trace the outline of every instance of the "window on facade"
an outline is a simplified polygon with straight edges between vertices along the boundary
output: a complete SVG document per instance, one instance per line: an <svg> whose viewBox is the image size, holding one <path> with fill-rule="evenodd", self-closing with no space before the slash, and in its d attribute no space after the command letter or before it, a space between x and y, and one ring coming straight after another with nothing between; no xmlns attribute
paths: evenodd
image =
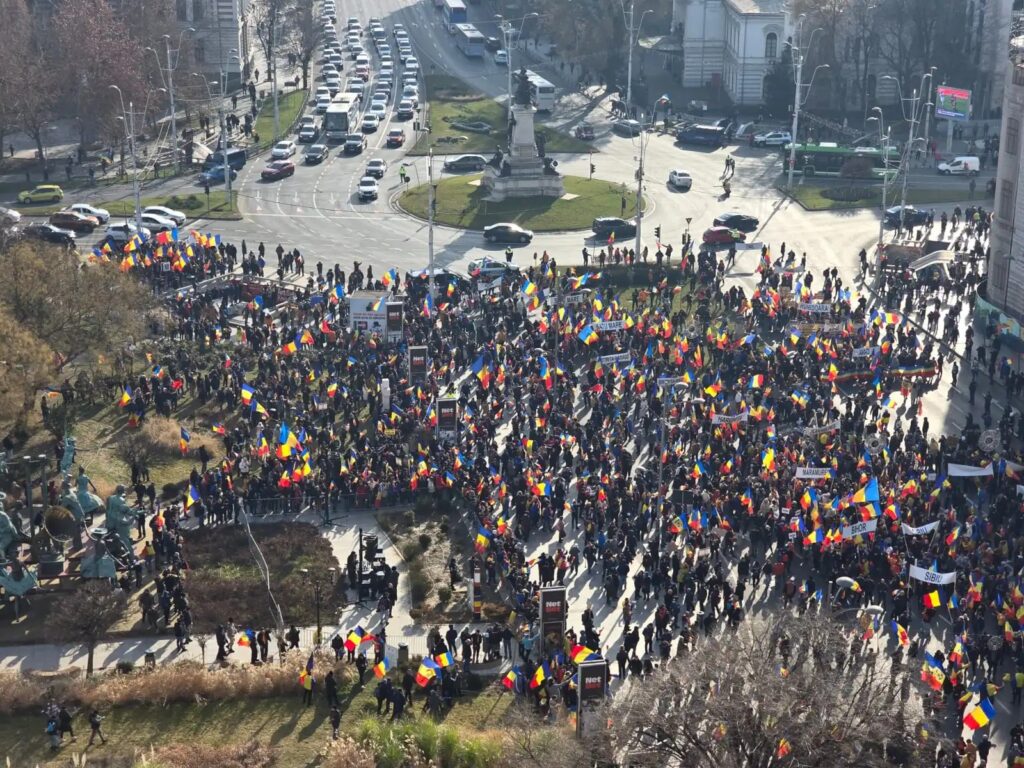
<svg viewBox="0 0 1024 768"><path fill-rule="evenodd" d="M1004 179L1001 183L999 205L999 216L1005 221L1009 221L1013 219L1014 195L1014 187L1012 182Z"/></svg>
<svg viewBox="0 0 1024 768"><path fill-rule="evenodd" d="M205 0L192 0L193 21L198 21L203 19L205 15Z"/></svg>
<svg viewBox="0 0 1024 768"><path fill-rule="evenodd" d="M188 5L187 0L177 0L176 5L176 9L177 19L180 21L188 21Z"/></svg>
<svg viewBox="0 0 1024 768"><path fill-rule="evenodd" d="M205 41L196 38L193 43L193 55L196 62L201 63L205 62Z"/></svg>
<svg viewBox="0 0 1024 768"><path fill-rule="evenodd" d="M1009 154L1016 155L1018 151L1020 128L1020 120L1012 117L1007 119L1005 135L1001 145L1004 150Z"/></svg>
<svg viewBox="0 0 1024 768"><path fill-rule="evenodd" d="M1024 85L1024 66L1014 66L1012 76L1013 84L1018 86Z"/></svg>
<svg viewBox="0 0 1024 768"><path fill-rule="evenodd" d="M765 43L765 58L771 59L775 59L777 55L778 37L776 33L770 33L766 36Z"/></svg>

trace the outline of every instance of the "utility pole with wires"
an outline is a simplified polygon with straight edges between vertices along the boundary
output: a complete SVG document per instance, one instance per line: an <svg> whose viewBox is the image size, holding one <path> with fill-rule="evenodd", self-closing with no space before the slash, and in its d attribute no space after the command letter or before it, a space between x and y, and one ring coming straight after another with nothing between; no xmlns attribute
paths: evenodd
<svg viewBox="0 0 1024 768"><path fill-rule="evenodd" d="M165 68L161 63L159 55L155 49L147 46L146 50L153 53L157 61L158 70L161 75L161 80L169 95L169 103L171 130L171 145L174 168L176 172L180 167L180 152L178 146L178 138L176 116L175 94L173 76L181 58L182 40L186 33L194 34L196 30L190 27L180 31L177 48L172 49L170 35L163 35L165 45L167 64Z"/></svg>

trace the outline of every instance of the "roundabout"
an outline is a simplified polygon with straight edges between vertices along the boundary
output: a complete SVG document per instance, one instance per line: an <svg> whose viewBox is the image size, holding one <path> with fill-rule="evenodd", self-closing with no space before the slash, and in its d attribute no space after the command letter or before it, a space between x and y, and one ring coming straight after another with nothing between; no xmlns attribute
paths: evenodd
<svg viewBox="0 0 1024 768"><path fill-rule="evenodd" d="M564 176L565 194L558 198L538 196L511 199L500 202L486 201L486 192L481 185L482 173L445 178L436 184L434 222L438 224L462 229L477 230L498 222L513 222L536 232L589 230L594 218L606 216L635 217L635 190L620 183L574 176ZM428 184L423 184L403 190L394 199L399 210L420 219L428 219ZM650 211L650 202L645 197L643 204L645 213Z"/></svg>

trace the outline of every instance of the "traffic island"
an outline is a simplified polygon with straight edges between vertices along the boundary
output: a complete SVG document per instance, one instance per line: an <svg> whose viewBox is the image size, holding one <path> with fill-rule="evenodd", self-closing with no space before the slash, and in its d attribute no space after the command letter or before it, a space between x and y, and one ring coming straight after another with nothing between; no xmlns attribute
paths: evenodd
<svg viewBox="0 0 1024 768"><path fill-rule="evenodd" d="M489 225L501 222L513 222L536 232L589 230L594 219L607 216L630 218L635 215L635 190L614 182L571 176L563 177L565 194L557 198L540 196L515 198L499 202L486 201L487 192L481 185L482 173L444 178L436 186L434 223L463 229L480 230ZM400 211L424 220L428 218L428 185L422 184L405 190L396 199ZM648 210L650 204L645 200L643 209Z"/></svg>

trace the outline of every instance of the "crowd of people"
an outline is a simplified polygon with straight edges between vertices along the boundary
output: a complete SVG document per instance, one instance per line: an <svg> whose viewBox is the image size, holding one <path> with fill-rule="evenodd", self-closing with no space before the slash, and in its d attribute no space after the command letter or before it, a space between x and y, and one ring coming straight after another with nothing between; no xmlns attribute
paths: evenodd
<svg viewBox="0 0 1024 768"><path fill-rule="evenodd" d="M959 332L959 307L972 301L986 253L989 214L975 207L925 226L929 237L950 232L958 257L946 275L919 280L884 263L875 283L885 305L874 307L832 267L816 271L782 243L777 259L766 246L757 259L758 286L750 294L725 280L735 253L698 252L686 237L674 263L670 245L652 257L612 246L585 257L585 268L564 269L544 252L523 270L480 290L484 277L438 278L432 294L421 276L317 264L306 273L301 255L278 248L278 277L300 274L296 287L234 280L206 289L200 278L234 273L238 250L204 235L180 272L193 280L168 301L174 318L162 334L178 341L145 375L123 383L124 407L138 423L184 390L234 411L229 425L212 423L225 449L192 471L187 495L173 515L226 524L246 510L382 506L425 494L475 512L475 554L469 567L510 602L517 618L511 628L494 627L480 644L517 664L507 686L533 697L542 712L558 701L575 708L574 664L589 655L606 658L621 678L644 675L719 626L737 627L751 598L765 590L778 595L782 609L802 610L835 600L882 604L895 628L888 639L911 656L926 652L927 681L946 695L937 705L971 710L996 694L973 683L1006 673L1017 702L1024 683L1024 595L1018 579L1024 542L1017 485L1024 418L1004 407L996 445L990 444L996 367L1009 398L1021 387L993 326L978 343L967 330L963 382L953 362L953 387L971 390L967 425L956 434L936 435L920 410L923 395L937 387ZM536 648L516 630L537 620L539 587L590 577L597 569L605 606L587 605L582 624ZM367 287L404 299L401 341L350 328L347 296ZM458 400L456 433L439 434L437 402L446 395ZM251 253L241 244L244 278L265 274L264 244ZM622 643L602 641L600 616L621 610ZM413 382L407 348L428 348L428 374ZM434 639L469 664L479 653L466 636L461 643ZM948 610L956 631L930 637L930 621ZM980 423L974 422L974 386L989 381ZM441 686L443 672L423 684ZM191 354L190 344L213 354Z"/></svg>

